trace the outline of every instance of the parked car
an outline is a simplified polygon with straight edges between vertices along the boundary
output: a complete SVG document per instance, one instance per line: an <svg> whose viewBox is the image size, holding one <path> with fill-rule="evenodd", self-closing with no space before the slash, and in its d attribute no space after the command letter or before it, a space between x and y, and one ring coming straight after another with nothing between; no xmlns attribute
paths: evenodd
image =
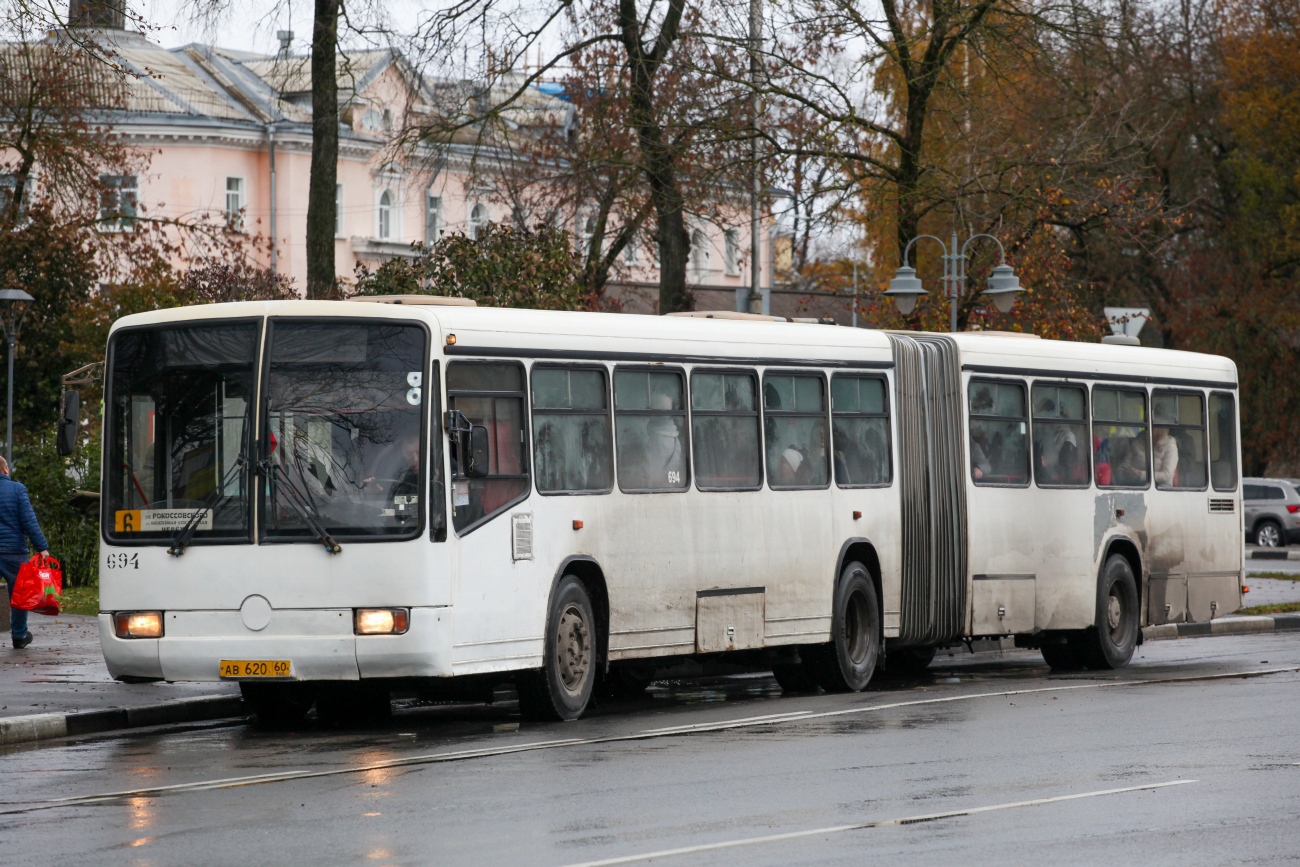
<svg viewBox="0 0 1300 867"><path fill-rule="evenodd" d="M1297 490L1297 480L1273 478L1243 478L1243 506L1247 539L1263 547L1277 547L1300 542L1300 494Z"/></svg>

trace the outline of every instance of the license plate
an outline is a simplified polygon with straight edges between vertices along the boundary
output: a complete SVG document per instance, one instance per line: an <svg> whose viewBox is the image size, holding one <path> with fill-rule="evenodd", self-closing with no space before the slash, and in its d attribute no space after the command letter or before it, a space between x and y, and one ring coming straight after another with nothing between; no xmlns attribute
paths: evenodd
<svg viewBox="0 0 1300 867"><path fill-rule="evenodd" d="M292 676L292 665L290 660L221 660L219 664L219 675L223 678L287 678Z"/></svg>

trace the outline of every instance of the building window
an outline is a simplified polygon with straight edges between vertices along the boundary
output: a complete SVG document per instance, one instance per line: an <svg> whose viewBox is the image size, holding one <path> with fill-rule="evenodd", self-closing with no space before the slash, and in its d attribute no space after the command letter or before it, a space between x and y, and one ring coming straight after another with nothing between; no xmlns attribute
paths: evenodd
<svg viewBox="0 0 1300 867"><path fill-rule="evenodd" d="M482 228L488 221L488 211L485 205L478 203L473 206L471 210L467 228L467 236L472 240L477 240Z"/></svg>
<svg viewBox="0 0 1300 867"><path fill-rule="evenodd" d="M244 179L239 177L227 177L225 187L225 220L227 228L233 231L242 232L244 227Z"/></svg>
<svg viewBox="0 0 1300 867"><path fill-rule="evenodd" d="M7 216L15 197L18 193L19 187L17 176L13 174L0 174L0 217ZM26 209L20 203L20 211Z"/></svg>
<svg viewBox="0 0 1300 867"><path fill-rule="evenodd" d="M391 190L384 190L379 199L378 214L378 237L382 240L391 240L393 236L393 214L394 198Z"/></svg>
<svg viewBox="0 0 1300 867"><path fill-rule="evenodd" d="M529 230L528 221L528 212L521 206L514 206L512 209L512 220L515 227L518 231L525 232Z"/></svg>
<svg viewBox="0 0 1300 867"><path fill-rule="evenodd" d="M623 251L624 263L628 266L635 266L638 262L638 256L637 241L635 235L628 239Z"/></svg>
<svg viewBox="0 0 1300 867"><path fill-rule="evenodd" d="M138 213L138 178L133 175L101 175L100 180L102 189L99 216L100 225L107 231L133 231Z"/></svg>
<svg viewBox="0 0 1300 867"><path fill-rule="evenodd" d="M336 184L335 201L334 234L336 238L343 237L343 205L344 201L343 188L343 184Z"/></svg>
<svg viewBox="0 0 1300 867"><path fill-rule="evenodd" d="M441 196L427 195L426 200L425 229L425 240L426 246L431 246L439 240L443 223L443 204Z"/></svg>
<svg viewBox="0 0 1300 867"><path fill-rule="evenodd" d="M735 276L739 275L740 245L740 235L738 230L733 228L726 231L725 236L725 253L724 258L726 274L730 276Z"/></svg>
<svg viewBox="0 0 1300 867"><path fill-rule="evenodd" d="M690 263L691 269L697 277L707 272L709 256L707 236L702 229L695 229L691 234Z"/></svg>

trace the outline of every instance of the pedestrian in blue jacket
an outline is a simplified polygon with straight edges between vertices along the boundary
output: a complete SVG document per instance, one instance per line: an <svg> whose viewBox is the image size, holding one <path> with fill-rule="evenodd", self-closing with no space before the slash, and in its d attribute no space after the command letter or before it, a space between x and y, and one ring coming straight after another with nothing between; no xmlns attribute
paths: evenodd
<svg viewBox="0 0 1300 867"><path fill-rule="evenodd" d="M28 540L42 555L48 555L48 544L40 528L25 486L9 477L9 466L4 458L0 456L0 574L5 577L11 599L16 578L21 565L29 559ZM11 610L11 630L14 649L22 649L31 644L33 637L27 627L28 611Z"/></svg>

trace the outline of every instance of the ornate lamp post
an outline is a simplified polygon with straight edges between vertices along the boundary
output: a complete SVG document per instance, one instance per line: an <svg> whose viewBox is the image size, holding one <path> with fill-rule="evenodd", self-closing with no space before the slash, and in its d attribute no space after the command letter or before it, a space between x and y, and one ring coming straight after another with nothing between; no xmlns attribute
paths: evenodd
<svg viewBox="0 0 1300 867"><path fill-rule="evenodd" d="M30 294L20 289L2 289L0 293L0 320L8 346L7 413L6 422L5 457L12 470L13 463L12 452L12 433L14 358L16 345L23 318L30 304L35 299Z"/></svg>
<svg viewBox="0 0 1300 867"><path fill-rule="evenodd" d="M922 235L912 239L904 250L903 265L898 268L889 288L884 294L893 298L900 313L907 316L915 308L920 296L928 294L916 274L916 269L908 265L911 248L918 241L924 238L937 242L943 251L944 272L941 281L946 287L945 293L950 303L950 332L957 332L958 303L965 292L967 251L972 242L979 238L989 238L998 245L1002 260L992 271L986 288L983 292L1001 312L1010 312L1018 294L1023 290L1013 269L1005 263L1005 250L996 237L984 233L973 235L959 248L957 234L953 232L949 246L933 235Z"/></svg>

